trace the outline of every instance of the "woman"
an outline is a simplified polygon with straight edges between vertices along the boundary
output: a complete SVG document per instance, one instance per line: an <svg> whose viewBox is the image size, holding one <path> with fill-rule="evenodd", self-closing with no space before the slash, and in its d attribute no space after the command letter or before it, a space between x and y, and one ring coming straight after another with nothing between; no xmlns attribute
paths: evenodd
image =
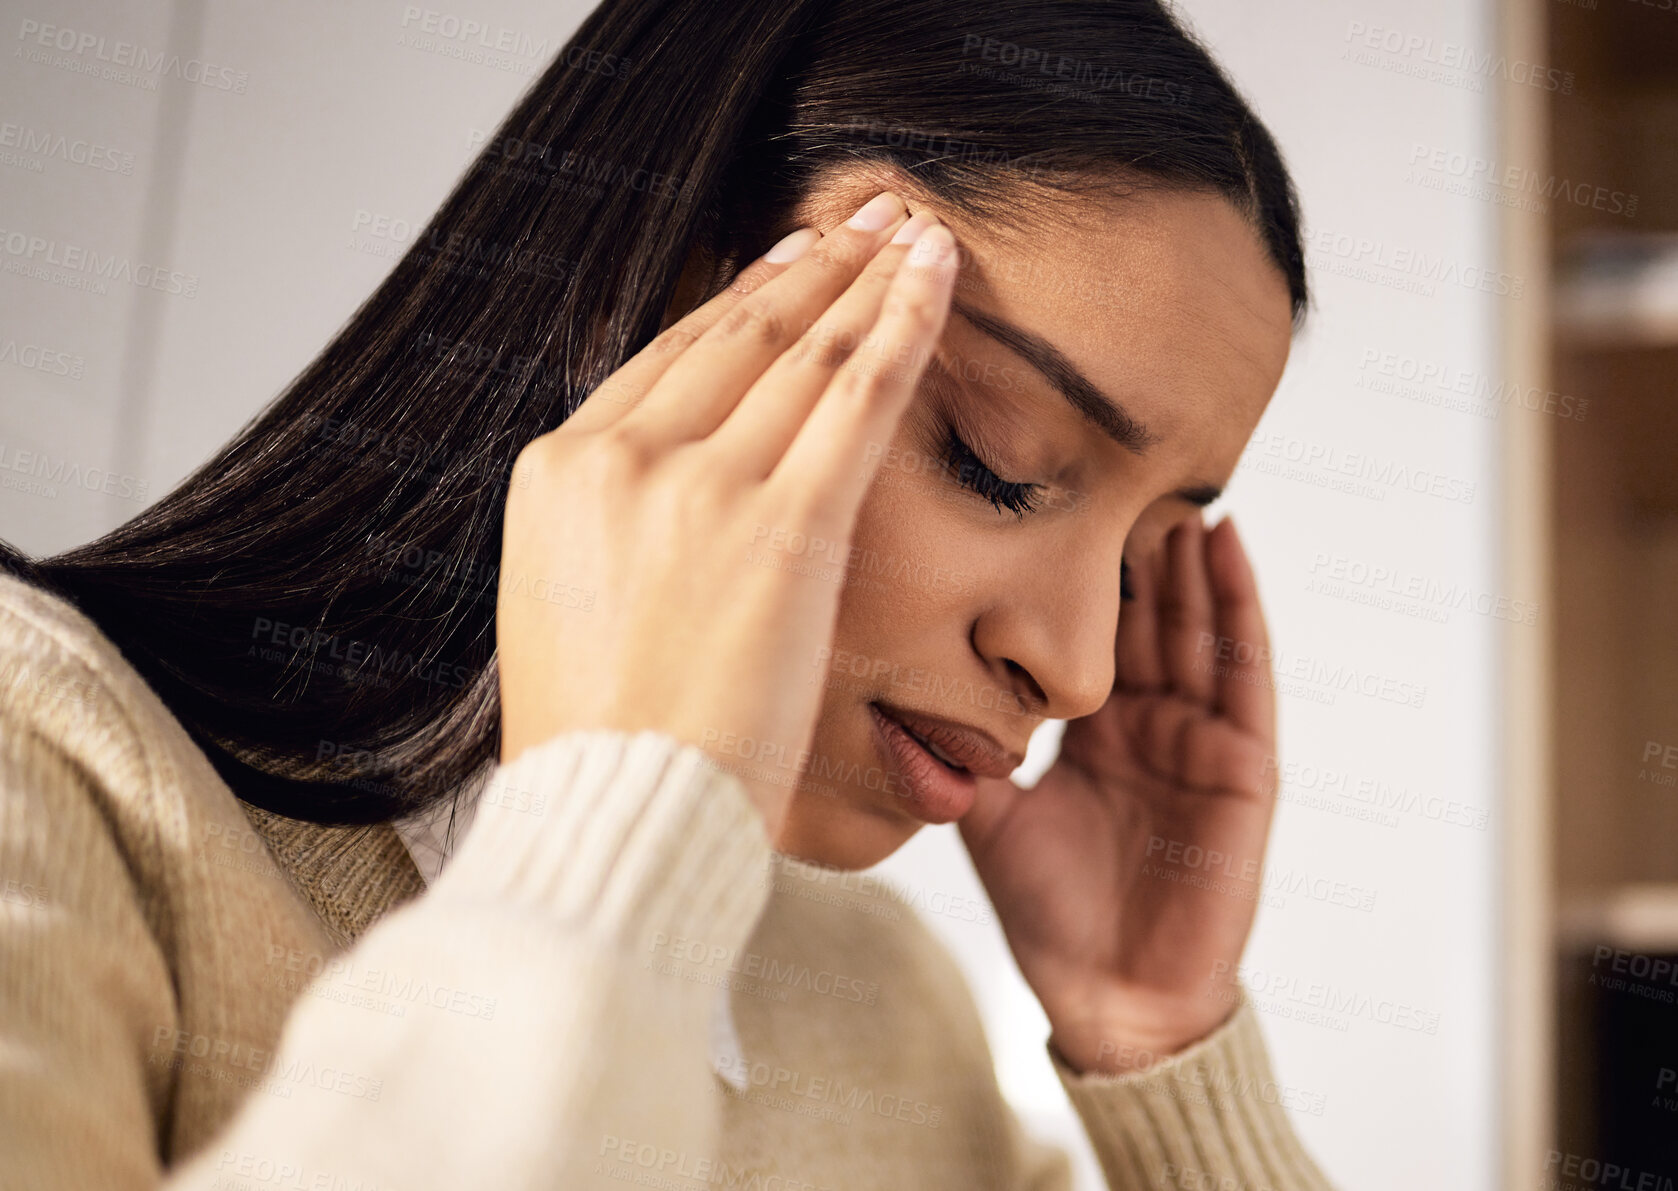
<svg viewBox="0 0 1678 1191"><path fill-rule="evenodd" d="M625 2L600 7L519 104L391 276L278 401L173 494L97 543L46 561L9 555L0 618L6 682L0 871L8 886L0 1123L9 1176L28 1187L1065 1187L1065 1156L1026 1138L999 1095L969 991L926 929L887 898L810 897L789 874L873 865L925 824L955 821L1052 1030L1047 1049L1115 1187L1326 1187L1291 1133L1235 971L1252 919L1273 796L1274 708L1256 588L1232 526L1200 527L1278 382L1306 293L1292 189L1270 138L1202 50L1154 3ZM1045 718L1070 720L1058 761L1029 793L1006 780Z"/></svg>

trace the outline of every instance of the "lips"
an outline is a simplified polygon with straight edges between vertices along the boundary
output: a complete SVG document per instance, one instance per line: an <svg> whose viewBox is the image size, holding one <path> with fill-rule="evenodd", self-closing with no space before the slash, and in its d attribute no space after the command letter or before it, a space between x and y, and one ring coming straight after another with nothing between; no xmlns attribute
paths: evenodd
<svg viewBox="0 0 1678 1191"><path fill-rule="evenodd" d="M934 757L957 770L984 777L1007 778L1023 761L1025 752L1007 749L987 733L963 724L927 715L881 701L875 701L874 705L885 716L894 721L926 748Z"/></svg>

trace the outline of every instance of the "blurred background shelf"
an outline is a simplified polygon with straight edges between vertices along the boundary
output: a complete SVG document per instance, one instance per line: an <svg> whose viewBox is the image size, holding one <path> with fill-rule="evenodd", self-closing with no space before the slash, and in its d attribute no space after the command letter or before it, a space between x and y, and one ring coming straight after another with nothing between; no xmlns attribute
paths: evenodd
<svg viewBox="0 0 1678 1191"><path fill-rule="evenodd" d="M1581 235L1564 245L1558 267L1554 321L1559 337L1575 347L1600 349L1678 346L1678 234L1605 232Z"/></svg>
<svg viewBox="0 0 1678 1191"><path fill-rule="evenodd" d="M1545 764L1546 892L1553 905L1548 964L1550 1134L1555 1150L1678 1177L1678 1118L1659 1099L1661 1072L1678 1065L1678 784L1678 769L1664 764L1678 749L1678 138L1678 21L1641 5L1546 5L1546 60L1574 73L1575 88L1544 95L1545 162L1535 173L1553 197L1539 215L1544 227L1550 309L1529 315L1549 339L1535 363L1579 415L1543 419L1548 473L1545 510L1536 516L1546 540L1551 599L1544 646L1549 662L1546 733L1529 743Z"/></svg>
<svg viewBox="0 0 1678 1191"><path fill-rule="evenodd" d="M1633 884L1591 896L1579 895L1563 903L1558 914L1557 939L1564 950L1583 951L1602 945L1643 953L1678 953L1678 883Z"/></svg>

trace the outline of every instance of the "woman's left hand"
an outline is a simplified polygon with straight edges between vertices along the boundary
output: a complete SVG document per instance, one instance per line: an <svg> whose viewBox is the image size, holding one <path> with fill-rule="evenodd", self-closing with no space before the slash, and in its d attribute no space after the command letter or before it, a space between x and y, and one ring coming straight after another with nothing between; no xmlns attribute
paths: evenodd
<svg viewBox="0 0 1678 1191"><path fill-rule="evenodd" d="M1196 514L1171 531L1157 559L1131 560L1133 600L1124 603L1117 634L1114 688L1098 712L1068 722L1058 758L1032 790L1003 779L979 778L978 800L959 828L1024 976L1046 1009L1054 1048L1075 1070L1116 1072L1146 1067L1210 1033L1230 1015L1238 997L1237 966L1262 893L1261 868L1277 781L1275 706L1267 633L1250 565L1229 520L1207 532Z"/></svg>

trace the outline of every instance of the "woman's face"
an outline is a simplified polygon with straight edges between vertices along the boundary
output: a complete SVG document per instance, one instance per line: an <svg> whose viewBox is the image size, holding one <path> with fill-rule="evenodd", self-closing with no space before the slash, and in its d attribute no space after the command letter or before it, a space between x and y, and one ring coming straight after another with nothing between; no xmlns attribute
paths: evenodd
<svg viewBox="0 0 1678 1191"><path fill-rule="evenodd" d="M925 823L957 819L966 806L946 788L922 797L906 782L871 705L961 725L992 738L1003 770L1021 761L1031 732L1047 718L1072 719L1097 711L1113 686L1122 556L1134 562L1155 552L1174 523L1195 516L1226 485L1284 370L1292 331L1288 286L1247 221L1221 197L1159 191L1120 200L1054 197L1056 219L1039 230L996 235L933 206L961 245L961 270L941 347L881 461L848 552L825 551L804 561L844 585L819 722L777 848L819 863L860 869L887 857ZM797 222L834 228L879 187L878 179L854 174L822 188L799 209ZM950 430L1007 486L998 488L965 456L945 467ZM972 477L1002 504L961 484ZM1017 484L1041 485L1027 498Z"/></svg>

